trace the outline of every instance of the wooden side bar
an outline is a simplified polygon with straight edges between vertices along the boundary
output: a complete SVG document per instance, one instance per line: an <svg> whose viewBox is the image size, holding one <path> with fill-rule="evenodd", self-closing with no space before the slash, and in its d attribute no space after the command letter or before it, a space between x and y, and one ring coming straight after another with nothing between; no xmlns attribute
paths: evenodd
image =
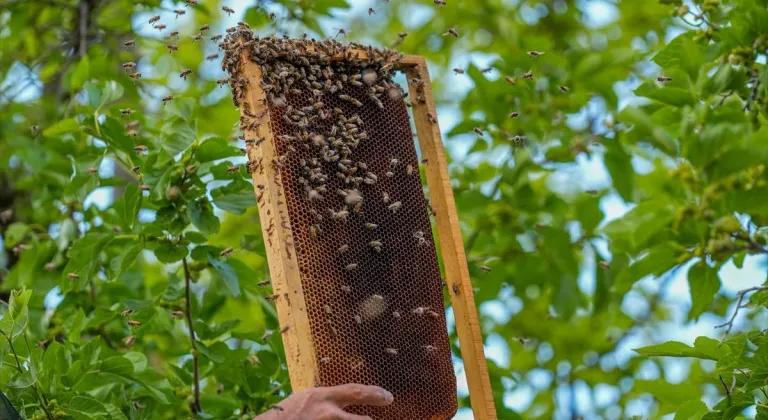
<svg viewBox="0 0 768 420"><path fill-rule="evenodd" d="M245 100L241 102L241 114L245 115L246 111L252 115L262 116L260 125L244 130L245 138L254 142L248 141L248 157L255 189L273 290L279 297L275 300L280 323L291 384L294 391L299 391L316 386L318 375L318 368L315 355L313 337L306 306L297 260L289 216L281 182L280 173L273 163L277 159L274 136L271 131L264 93L260 88L261 82L261 68L243 56L243 75L249 80L246 89Z"/></svg>
<svg viewBox="0 0 768 420"><path fill-rule="evenodd" d="M442 144L441 135L436 116L436 109L427 65L424 57L408 56L408 61L413 66L403 66L408 80L419 79L420 83L408 83L413 114L419 143L423 156L427 159L425 169L430 199L435 212L438 235L446 277L454 313L457 332L470 393L470 397L474 418L478 420L493 420L497 418L483 347L483 343L458 217L445 155ZM419 102L419 97L423 98L423 103Z"/></svg>

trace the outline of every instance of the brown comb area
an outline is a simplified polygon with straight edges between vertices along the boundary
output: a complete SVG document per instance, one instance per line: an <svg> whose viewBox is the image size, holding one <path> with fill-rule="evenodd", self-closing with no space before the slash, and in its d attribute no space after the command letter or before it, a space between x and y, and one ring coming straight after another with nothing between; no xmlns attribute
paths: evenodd
<svg viewBox="0 0 768 420"><path fill-rule="evenodd" d="M296 181L300 176L300 160L316 157L312 151L299 148L296 153L289 153L281 172L302 280L320 368L320 381L326 386L353 383L378 385L393 392L395 403L388 407L351 407L348 411L378 419L449 419L455 414L457 407L456 387L444 314L442 283L407 110L403 100L394 101L385 96L383 110L366 99L364 88L348 86L341 92L364 102L361 108L327 94L321 99L329 109L340 108L347 115L359 114L370 139L362 141L351 157L356 162L363 162L379 179L374 185L360 184L363 203L359 213L351 211L346 221L331 218L328 208L338 211L345 207L345 198L335 192L351 187L332 175L326 185L328 192L322 201L310 202L302 185ZM285 108L271 107L270 112L271 128L275 136L298 134L281 118ZM315 100L311 94L287 95L288 104L297 109L313 105ZM335 174L337 163L323 163L324 174ZM285 142L277 142L280 156L288 152ZM388 206L399 201L403 206L394 213ZM315 238L310 231L314 224L320 227L320 232ZM322 221L315 221L310 208L322 216ZM380 252L370 245L374 241L381 242ZM349 249L339 255L338 249L347 244ZM411 175L406 174L408 165L415 169ZM347 270L348 264L357 264L357 269ZM383 201L384 193L389 194L389 204ZM366 228L367 223L377 224L375 229ZM392 158L399 161L393 168ZM423 308L431 310L430 317Z"/></svg>

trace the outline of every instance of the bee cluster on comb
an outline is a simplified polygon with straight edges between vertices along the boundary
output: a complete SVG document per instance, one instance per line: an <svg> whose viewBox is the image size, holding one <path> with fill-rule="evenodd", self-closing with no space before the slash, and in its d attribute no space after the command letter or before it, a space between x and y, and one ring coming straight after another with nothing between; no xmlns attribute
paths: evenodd
<svg viewBox="0 0 768 420"><path fill-rule="evenodd" d="M450 419L457 410L456 384L444 312L442 281L407 108L407 94L393 80L401 56L395 52L339 42L269 37L258 39L244 23L230 30L220 46L225 52L222 67L229 72L234 103L241 108L241 125L249 148L261 148L269 140L274 156L249 162L248 167L257 180L268 167L275 172L279 188L277 201L284 202L288 214L274 222L263 220L266 246L281 246L273 233L278 225L291 231L291 243L284 247L286 258L296 260L307 310L319 375L318 382L325 386L353 383L380 385L395 394L395 403L387 407L351 407L348 411L378 419L412 418ZM262 73L258 82L243 73L245 61L257 64ZM263 208L265 200L258 192L263 186L256 184L261 215L270 214ZM251 104L253 89L261 91L263 103ZM289 293L277 294L277 300L289 298Z"/></svg>

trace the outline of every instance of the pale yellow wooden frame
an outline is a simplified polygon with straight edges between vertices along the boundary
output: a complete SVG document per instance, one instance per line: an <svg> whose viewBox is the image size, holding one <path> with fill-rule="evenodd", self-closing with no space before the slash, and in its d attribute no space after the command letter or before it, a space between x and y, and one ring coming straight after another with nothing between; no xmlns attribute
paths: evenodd
<svg viewBox="0 0 768 420"><path fill-rule="evenodd" d="M474 418L478 420L493 420L497 418L483 347L483 342L454 198L440 131L435 117L432 123L429 118L437 116L426 59L420 56L403 56L396 67L404 71L409 80L416 78L422 80L421 92L417 92L419 86L409 83L413 115L421 152L426 161L425 170L431 203L435 211L438 236L447 283L450 293ZM243 74L248 80L244 100L241 104L241 112L265 116L261 124L253 130L245 130L246 138L265 138L263 142L247 147L258 204L274 293L281 296L275 301L281 326L289 329L282 334L292 388L297 391L315 386L318 381L318 368L310 325L294 248L290 222L282 188L279 171L271 163L277 157L270 127L264 92L260 89L261 83L261 68L242 55ZM417 96L423 96L425 103L416 101ZM357 56L364 58L366 52L360 51Z"/></svg>

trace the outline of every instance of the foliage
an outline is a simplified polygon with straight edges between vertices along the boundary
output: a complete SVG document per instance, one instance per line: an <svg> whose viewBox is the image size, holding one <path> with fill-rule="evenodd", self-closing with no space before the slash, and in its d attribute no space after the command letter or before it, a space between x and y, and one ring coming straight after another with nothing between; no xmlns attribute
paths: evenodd
<svg viewBox="0 0 768 420"><path fill-rule="evenodd" d="M758 418L768 418L768 339L758 313L768 305L768 291L758 282L733 298L721 293L721 267L765 257L768 238L768 66L768 0L536 1L450 1L443 8L424 0L376 2L376 14L344 0L257 1L228 17L214 0L191 6L156 1L44 0L34 3L0 0L0 289L6 292L0 313L0 387L27 418L186 418L196 411L197 418L250 418L290 393L279 334L275 312L259 283L269 278L252 187L243 165L236 126L238 112L216 80L226 76L204 57L218 52L210 37L241 19L265 34L275 31L331 36L344 24L351 40L387 46L408 31L398 50L428 57L452 163L451 171L488 344L511 352L510 361L488 361L500 418L574 416L628 417L635 414L681 418L734 418L754 408ZM726 316L724 341L701 336L691 345L679 342L653 343L618 363L630 342L673 321L663 292L670 279L687 271L691 303L685 323L709 316ZM662 357L695 359L684 382L672 384L666 378L668 366ZM611 182L589 183L583 167L609 173ZM529 395L530 402L512 409L504 406L504 395ZM632 208L620 216L607 214L608 204L617 201ZM161 31L146 22L158 13L169 27ZM596 399L606 387L616 396L606 405ZM199 43L191 38L208 22L212 28ZM627 308L632 299L644 301L640 316ZM593 405L578 402L580 389L595 397ZM440 36L450 27L457 27L460 38ZM594 7L601 6L609 19L597 20ZM179 41L167 39L171 30L180 32ZM186 11L175 20L173 9Z"/></svg>

